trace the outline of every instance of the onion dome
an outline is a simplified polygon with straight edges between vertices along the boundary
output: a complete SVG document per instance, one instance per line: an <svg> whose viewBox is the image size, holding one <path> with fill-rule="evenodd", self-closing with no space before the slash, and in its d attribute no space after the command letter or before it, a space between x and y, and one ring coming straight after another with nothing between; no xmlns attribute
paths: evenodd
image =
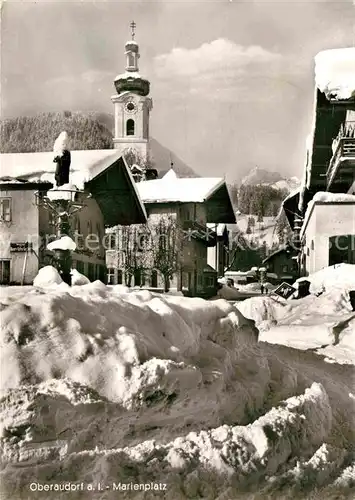
<svg viewBox="0 0 355 500"><path fill-rule="evenodd" d="M117 93L120 94L127 91L133 92L139 95L146 96L149 94L150 88L150 82L139 75L138 60L140 57L139 50L139 46L134 39L135 34L134 30L136 26L134 22L131 23L132 33L132 40L125 43L126 67L126 72L117 76L114 82Z"/></svg>

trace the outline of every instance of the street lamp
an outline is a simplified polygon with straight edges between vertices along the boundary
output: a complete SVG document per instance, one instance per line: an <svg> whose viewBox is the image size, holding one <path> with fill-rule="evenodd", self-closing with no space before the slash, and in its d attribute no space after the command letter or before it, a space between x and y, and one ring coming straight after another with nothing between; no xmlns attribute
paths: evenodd
<svg viewBox="0 0 355 500"><path fill-rule="evenodd" d="M266 267L259 267L255 266L250 269L255 273L255 276L260 284L263 284L265 280L267 271Z"/></svg>
<svg viewBox="0 0 355 500"><path fill-rule="evenodd" d="M36 205L46 210L51 213L54 220L54 225L56 229L56 235L57 239L49 244L47 248L54 252L54 266L58 271L63 281L71 286L72 251L77 247L70 236L71 231L70 226L70 221L73 215L83 209L86 201L91 195L79 190L68 184L68 187L49 190L46 194L39 192L35 193Z"/></svg>

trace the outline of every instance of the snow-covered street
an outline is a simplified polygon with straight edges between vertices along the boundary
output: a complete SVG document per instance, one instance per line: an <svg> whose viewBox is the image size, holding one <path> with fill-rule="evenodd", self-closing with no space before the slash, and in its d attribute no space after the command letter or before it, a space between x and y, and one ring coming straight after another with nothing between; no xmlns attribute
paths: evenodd
<svg viewBox="0 0 355 500"><path fill-rule="evenodd" d="M317 498L354 498L354 347L355 319L349 303L346 286L327 289L330 279L323 280L324 293L286 302L269 297L255 297L236 304L247 318L236 307L224 300L208 301L140 291L131 291L121 286L106 286L98 282L69 287L58 280L52 271L49 287L41 276L41 286L1 288L1 425L2 485L8 499L57 498L109 499L122 498L212 499ZM30 491L33 480L52 489L47 492ZM59 485L70 484L78 488L75 492L59 491ZM135 492L129 487L138 484L150 486ZM80 485L96 487L96 491L79 490ZM157 490L156 485L165 483L166 489Z"/></svg>

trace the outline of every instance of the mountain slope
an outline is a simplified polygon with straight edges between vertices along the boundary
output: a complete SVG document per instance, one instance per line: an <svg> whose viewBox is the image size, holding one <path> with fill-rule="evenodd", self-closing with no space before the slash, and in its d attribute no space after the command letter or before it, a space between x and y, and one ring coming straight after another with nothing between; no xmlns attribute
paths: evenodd
<svg viewBox="0 0 355 500"><path fill-rule="evenodd" d="M264 169L258 168L260 167L256 167L250 171L241 181L241 185L252 185L263 184L267 183L268 184L272 184L277 182L283 179L280 173L276 172L271 172Z"/></svg>
<svg viewBox="0 0 355 500"><path fill-rule="evenodd" d="M151 151L152 159L154 166L158 171L160 178L171 168L171 162L173 163L173 167L178 177L200 177L174 153L170 150L164 146L155 139L151 137L150 145L151 143Z"/></svg>
<svg viewBox="0 0 355 500"><path fill-rule="evenodd" d="M278 172L272 172L261 168L255 167L242 179L241 184L242 186L246 186L267 185L276 189L291 191L295 189L300 186L300 181L297 177L285 178Z"/></svg>

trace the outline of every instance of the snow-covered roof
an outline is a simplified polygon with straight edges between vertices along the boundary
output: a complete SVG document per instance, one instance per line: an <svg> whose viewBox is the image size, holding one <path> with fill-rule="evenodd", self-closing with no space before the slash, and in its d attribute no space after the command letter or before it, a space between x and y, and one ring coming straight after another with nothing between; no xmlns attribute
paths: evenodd
<svg viewBox="0 0 355 500"><path fill-rule="evenodd" d="M141 198L144 203L186 202L204 202L220 188L226 181L222 178L177 178L175 173L169 172L161 179L150 180L137 183L137 188Z"/></svg>
<svg viewBox="0 0 355 500"><path fill-rule="evenodd" d="M54 156L54 152L40 152L36 153L16 153L0 154L0 177L17 177L32 182L54 182L54 175L57 164L53 162ZM111 149L105 150L89 150L71 151L70 182L80 190L84 189L85 183L94 179L121 158L122 154L117 150ZM131 173L125 162L121 162L121 166L125 171L128 177L127 182L131 184L132 191L130 199L132 203L131 210L134 206L137 212L130 211L132 223L136 222L136 214L140 221L146 220L147 216L145 208L139 194ZM117 186L117 190L120 191L120 186ZM100 201L97 195L95 200ZM102 211L106 213L103 206ZM123 193L127 188L123 188ZM131 209L126 207L126 211Z"/></svg>
<svg viewBox="0 0 355 500"><path fill-rule="evenodd" d="M315 58L315 78L317 87L328 96L337 99L348 99L355 96L355 47L347 48L327 50L318 53Z"/></svg>
<svg viewBox="0 0 355 500"><path fill-rule="evenodd" d="M313 208L316 203L351 203L355 205L355 195L343 193L319 192L317 192L308 204L303 223L301 231L301 236L302 236L308 224L309 219Z"/></svg>
<svg viewBox="0 0 355 500"><path fill-rule="evenodd" d="M5 178L5 176L23 179L34 182L42 181L53 182L56 165L53 161L55 153L51 152L23 153L9 153L0 155L0 176ZM71 157L70 178L72 183L76 185L79 189L83 188L85 182L90 180L118 159L121 155L118 150L109 149L107 150L89 150L71 151Z"/></svg>
<svg viewBox="0 0 355 500"><path fill-rule="evenodd" d="M355 195L343 193L320 192L319 192L317 192L314 196L312 200L314 202L332 203L337 202L351 202L355 203Z"/></svg>
<svg viewBox="0 0 355 500"><path fill-rule="evenodd" d="M289 251L291 256L292 249L293 248L286 245L283 245L283 246L279 248L267 256L262 262L265 263L277 255Z"/></svg>
<svg viewBox="0 0 355 500"><path fill-rule="evenodd" d="M120 74L116 76L115 80L128 79L128 78L139 79L143 79L143 78L138 71L127 71L124 73Z"/></svg>
<svg viewBox="0 0 355 500"><path fill-rule="evenodd" d="M166 181L171 181L177 179L178 177L176 173L172 167L162 178L163 179Z"/></svg>

